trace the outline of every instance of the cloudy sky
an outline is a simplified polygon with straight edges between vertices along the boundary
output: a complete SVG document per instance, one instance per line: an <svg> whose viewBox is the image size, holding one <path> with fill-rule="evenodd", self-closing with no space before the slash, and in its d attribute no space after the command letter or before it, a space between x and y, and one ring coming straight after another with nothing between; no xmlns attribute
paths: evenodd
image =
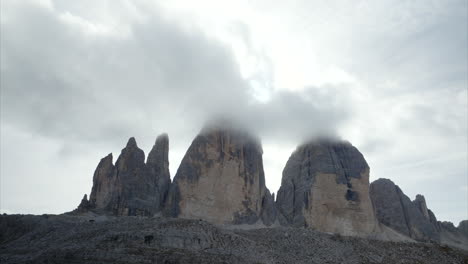
<svg viewBox="0 0 468 264"><path fill-rule="evenodd" d="M468 105L467 27L468 2L464 0L394 0L320 1L300 0L290 1L242 0L226 2L214 0L190 1L93 1L27 1L1 0L0 68L1 72L0 131L0 211L11 213L60 213L74 209L85 193L90 193L93 172L100 159L111 152L117 157L129 137L135 136L140 147L148 153L159 133L168 132L170 139L170 168L173 176L185 151L206 120L225 115L248 127L262 138L267 187L274 193L279 189L282 170L289 156L298 144L317 135L334 135L350 141L364 154L371 168L371 180L390 177L412 200L417 193L425 195L428 205L440 220L460 221L468 218Z"/></svg>

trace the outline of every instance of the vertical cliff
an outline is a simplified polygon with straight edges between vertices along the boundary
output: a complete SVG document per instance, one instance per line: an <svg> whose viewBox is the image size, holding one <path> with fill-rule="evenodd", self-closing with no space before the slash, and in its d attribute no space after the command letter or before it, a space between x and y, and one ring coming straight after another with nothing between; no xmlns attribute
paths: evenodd
<svg viewBox="0 0 468 264"><path fill-rule="evenodd" d="M166 213L174 217L202 219L219 224L253 224L260 220L267 225L271 224L276 216L273 199L265 184L262 156L263 152L259 141L244 131L219 125L217 126L204 128L201 132L193 141L184 157L176 174L170 190Z"/></svg>
<svg viewBox="0 0 468 264"><path fill-rule="evenodd" d="M125 148L123 148L114 166L112 154L110 154L101 160L96 169L93 179L93 185L89 201L86 201L86 196L82 201L78 209L81 212L89 210L117 215L152 215L160 211L163 205L169 188L170 180L168 165L168 139L167 135L162 135L157 139L155 144L148 157L147 163L145 163L145 153L138 147L134 138L130 138Z"/></svg>
<svg viewBox="0 0 468 264"><path fill-rule="evenodd" d="M348 235L367 235L376 231L378 227L369 196L369 168L362 154L348 142L325 140L320 140L301 145L291 155L283 171L282 183L277 198L277 204L280 219L282 224L287 225L311 227L320 231L338 233Z"/></svg>
<svg viewBox="0 0 468 264"><path fill-rule="evenodd" d="M370 194L376 211L376 215L379 221L383 224L407 236L417 240L430 240L439 241L439 236L437 226L437 221L433 213L428 210L424 197L419 194L413 202L404 194L400 188L391 181L387 179L379 179L371 183L370 190Z"/></svg>

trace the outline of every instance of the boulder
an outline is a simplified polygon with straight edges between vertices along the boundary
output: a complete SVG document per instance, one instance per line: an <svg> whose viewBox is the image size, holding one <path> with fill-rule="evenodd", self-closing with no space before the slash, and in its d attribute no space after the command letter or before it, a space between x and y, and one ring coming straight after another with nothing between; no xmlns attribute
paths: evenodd
<svg viewBox="0 0 468 264"><path fill-rule="evenodd" d="M273 199L265 185L265 180L262 157L263 152L259 140L242 130L220 125L205 127L193 141L182 161L170 189L166 210L166 214L175 217L198 219L203 219L216 224L253 224L259 222L269 225L274 222L276 215Z"/></svg>
<svg viewBox="0 0 468 264"><path fill-rule="evenodd" d="M282 181L277 198L277 203L279 219L283 225L310 227L325 232L331 232L346 235L353 235L364 236L376 232L378 227L369 196L369 167L362 154L348 142L328 140L318 140L299 146L291 155L283 171Z"/></svg>

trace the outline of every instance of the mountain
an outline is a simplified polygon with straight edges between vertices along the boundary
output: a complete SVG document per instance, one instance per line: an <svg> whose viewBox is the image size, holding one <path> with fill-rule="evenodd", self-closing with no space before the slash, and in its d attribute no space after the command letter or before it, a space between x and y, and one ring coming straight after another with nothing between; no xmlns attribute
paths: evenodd
<svg viewBox="0 0 468 264"><path fill-rule="evenodd" d="M93 175L93 185L89 197L85 194L78 208L67 214L55 216L0 216L0 262L5 263L100 263L104 262L123 263L149 262L176 263L211 262L220 263L336 263L394 263L401 258L408 263L468 263L468 221L462 221L456 228L452 223L439 221L429 208L424 195L417 195L413 201L390 179L379 179L369 184L370 168L364 157L357 148L347 141L327 139L312 140L298 146L286 163L276 201L266 186L263 165L263 152L260 140L246 130L223 122L206 125L193 140L181 162L172 182L169 170L169 139L167 134L159 135L146 160L144 151L139 148L134 137L130 138L114 164L112 153L101 159Z"/></svg>
<svg viewBox="0 0 468 264"><path fill-rule="evenodd" d="M300 227L308 227L325 232L339 233L345 235L368 235L378 231L378 225L369 196L369 167L362 154L348 142L327 140L320 140L307 143L300 146L292 153L283 171L282 183L278 192L277 201L281 223L285 225L290 225Z"/></svg>
<svg viewBox="0 0 468 264"><path fill-rule="evenodd" d="M265 178L262 157L263 152L260 142L245 131L228 127L224 125L205 127L193 141L182 161L170 189L166 211L169 216L196 219L203 219L213 223L222 224L249 224L262 223L269 226L275 221L276 215L273 197L265 185Z"/></svg>
<svg viewBox="0 0 468 264"><path fill-rule="evenodd" d="M385 225L402 234L418 241L429 241L446 244L463 249L468 250L468 237L464 231L465 221L460 222L460 228L456 228L451 222L441 222L437 220L433 212L427 206L424 196L418 194L412 202L409 197L404 194L402 190L389 179L378 179L370 184L370 195L375 208L376 215L380 223Z"/></svg>
<svg viewBox="0 0 468 264"><path fill-rule="evenodd" d="M121 153L114 166L112 153L102 159L96 168L93 179L93 185L89 200L88 202L85 196L78 208L75 212L84 212L88 210L122 216L127 216L142 215L151 216L160 211L165 201L170 184L169 166L168 157L168 136L165 134L158 136L145 164L145 154L137 145L136 141L133 137L129 139L126 147L122 149Z"/></svg>

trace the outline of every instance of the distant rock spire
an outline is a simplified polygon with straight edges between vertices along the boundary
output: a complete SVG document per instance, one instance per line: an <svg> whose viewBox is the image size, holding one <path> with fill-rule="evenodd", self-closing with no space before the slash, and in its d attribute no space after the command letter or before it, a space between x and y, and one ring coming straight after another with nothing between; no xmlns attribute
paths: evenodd
<svg viewBox="0 0 468 264"><path fill-rule="evenodd" d="M93 179L93 185L88 208L95 211L117 215L146 215L150 216L160 211L170 183L170 177L168 167L168 139L167 135L162 135L157 141L148 159L148 164L145 164L145 155L143 150L139 149L136 141L134 137L129 138L125 148L123 148L114 166L112 154L108 155L101 160L96 169Z"/></svg>
<svg viewBox="0 0 468 264"><path fill-rule="evenodd" d="M429 220L430 218L426 202L425 198L423 195L417 194L415 199L413 202L417 208L418 208L425 218Z"/></svg>
<svg viewBox="0 0 468 264"><path fill-rule="evenodd" d="M424 197L420 195L416 197L415 203L413 202L403 193L401 189L390 180L386 179L379 179L371 183L370 188L370 194L376 211L376 215L379 221L383 224L407 236L417 240L428 240L439 241L439 236L436 225L432 223L431 218L435 220L435 216L429 217L429 212L425 203ZM427 216L423 213L427 213Z"/></svg>
<svg viewBox="0 0 468 264"><path fill-rule="evenodd" d="M155 182L158 187L159 193L159 207L162 208L166 199L169 189L171 181L170 177L169 164L169 158L168 154L169 150L169 140L168 135L165 133L158 136L154 145L152 149L148 155L147 162L147 166L149 171Z"/></svg>

